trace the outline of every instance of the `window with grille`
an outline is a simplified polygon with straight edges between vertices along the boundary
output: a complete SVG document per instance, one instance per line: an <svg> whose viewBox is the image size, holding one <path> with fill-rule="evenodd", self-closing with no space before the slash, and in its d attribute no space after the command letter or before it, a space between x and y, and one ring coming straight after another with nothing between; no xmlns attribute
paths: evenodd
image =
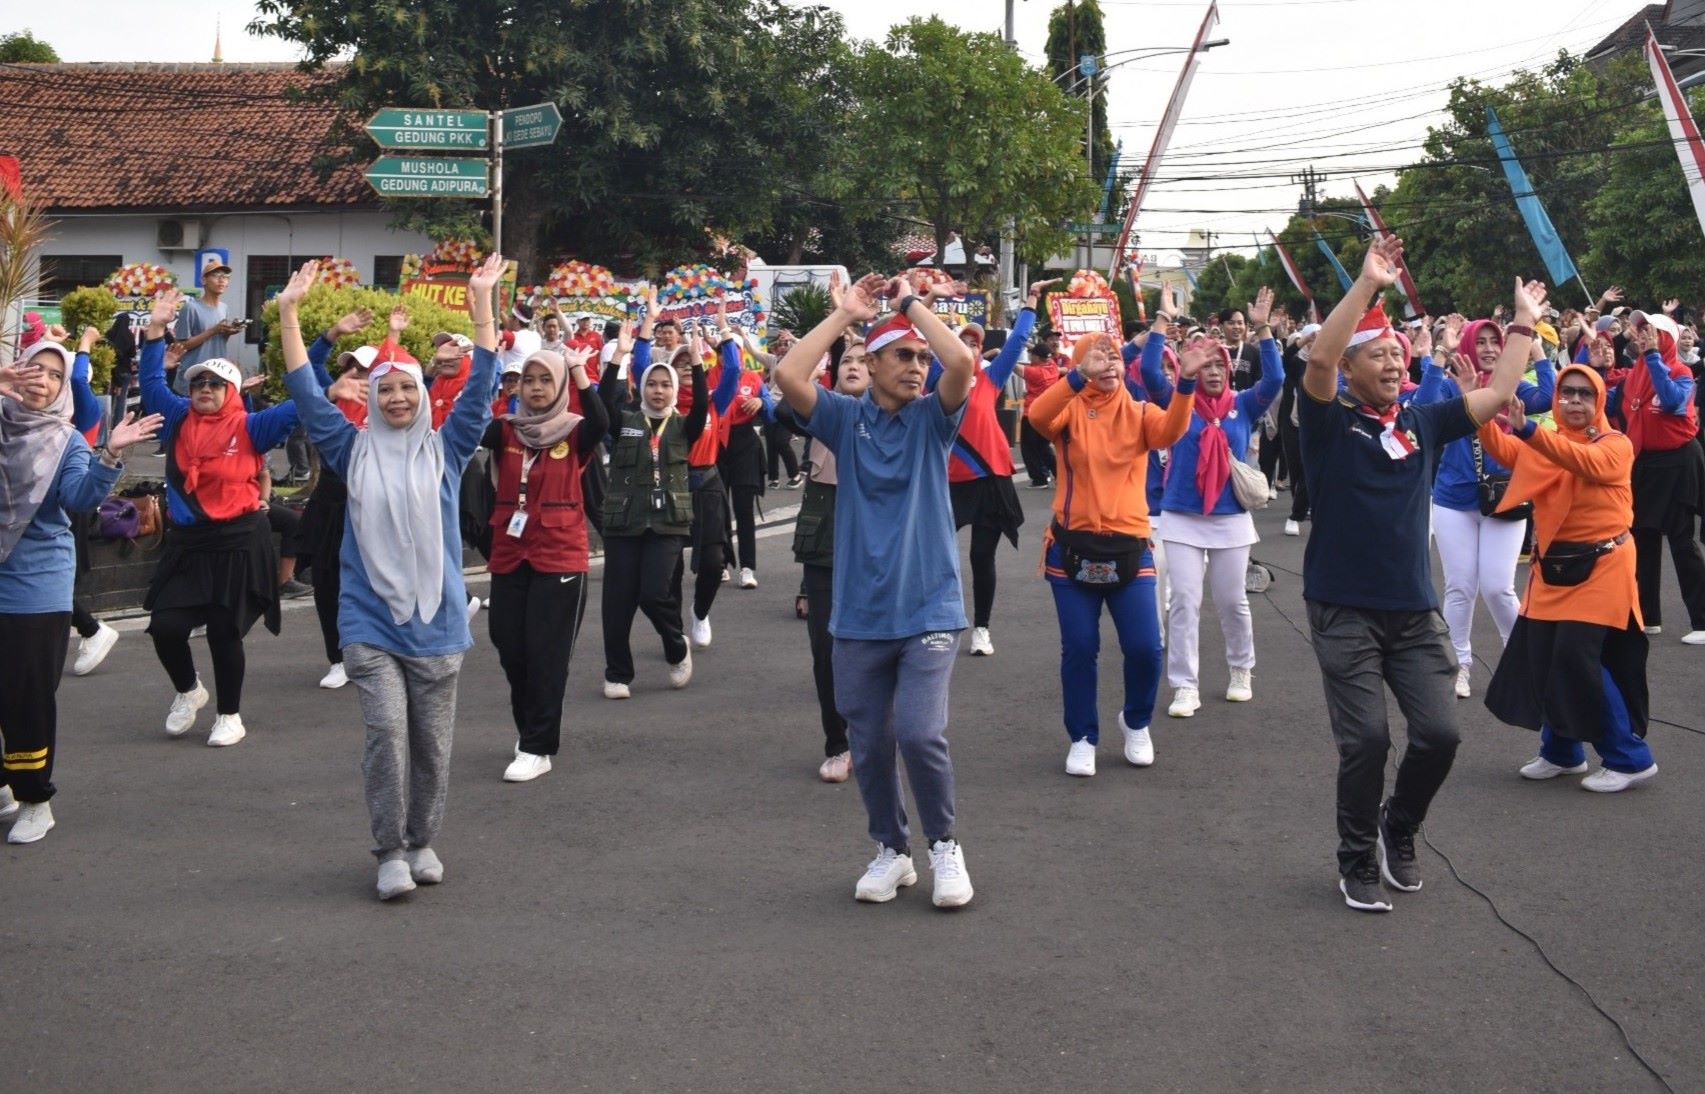
<svg viewBox="0 0 1705 1094"><path fill-rule="evenodd" d="M266 330L261 320L263 306L281 291L292 273L291 257L286 255L250 255L245 258L245 288L244 309L240 315L232 311L233 317L244 317L252 320L244 335L246 344L257 345L266 341Z"/></svg>
<svg viewBox="0 0 1705 1094"><path fill-rule="evenodd" d="M398 288L401 278L403 256L375 256L374 261L374 273L372 286L394 292Z"/></svg>
<svg viewBox="0 0 1705 1094"><path fill-rule="evenodd" d="M66 294L79 287L100 285L125 262L122 255L43 255L40 260L42 283L41 296L42 302L57 302Z"/></svg>

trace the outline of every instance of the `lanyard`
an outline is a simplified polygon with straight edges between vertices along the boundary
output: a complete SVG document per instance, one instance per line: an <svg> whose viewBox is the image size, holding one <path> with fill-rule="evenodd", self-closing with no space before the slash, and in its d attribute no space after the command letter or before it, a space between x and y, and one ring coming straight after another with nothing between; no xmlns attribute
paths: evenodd
<svg viewBox="0 0 1705 1094"><path fill-rule="evenodd" d="M525 512L527 500L528 479L531 468L538 458L539 454L537 450L527 449L523 451L520 474L517 509Z"/></svg>
<svg viewBox="0 0 1705 1094"><path fill-rule="evenodd" d="M654 488L660 489L662 484L660 465L660 447L663 428L668 423L666 418L664 423L650 433L650 449L654 483Z"/></svg>

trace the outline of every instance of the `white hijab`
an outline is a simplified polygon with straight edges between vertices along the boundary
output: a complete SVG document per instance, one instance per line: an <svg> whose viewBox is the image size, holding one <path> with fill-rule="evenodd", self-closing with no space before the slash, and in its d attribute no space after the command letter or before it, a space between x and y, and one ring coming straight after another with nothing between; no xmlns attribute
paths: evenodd
<svg viewBox="0 0 1705 1094"><path fill-rule="evenodd" d="M417 609L424 622L431 623L442 605L445 554L440 489L446 469L440 437L432 428L429 397L419 365L392 361L375 366L369 377L368 426L353 442L347 477L349 518L370 583L389 608L395 625L406 625ZM420 390L419 410L411 423L401 428L388 425L379 404L379 380L390 371L411 375Z"/></svg>

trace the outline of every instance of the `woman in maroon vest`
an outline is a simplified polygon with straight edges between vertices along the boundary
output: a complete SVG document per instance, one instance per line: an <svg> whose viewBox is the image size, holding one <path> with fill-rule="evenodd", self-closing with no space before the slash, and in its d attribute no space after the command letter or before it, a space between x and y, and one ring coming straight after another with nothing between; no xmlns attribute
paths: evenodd
<svg viewBox="0 0 1705 1094"><path fill-rule="evenodd" d="M489 631L510 686L512 712L519 736L515 756L503 774L504 781L526 782L548 772L560 745L561 718L570 659L586 603L589 548L581 476L609 425L603 400L588 396L587 350L572 350L562 355L542 349L524 361L519 392L520 412L504 415L490 425L482 442L492 453L496 492L488 570L491 575ZM571 383L581 394L579 415L569 409Z"/></svg>

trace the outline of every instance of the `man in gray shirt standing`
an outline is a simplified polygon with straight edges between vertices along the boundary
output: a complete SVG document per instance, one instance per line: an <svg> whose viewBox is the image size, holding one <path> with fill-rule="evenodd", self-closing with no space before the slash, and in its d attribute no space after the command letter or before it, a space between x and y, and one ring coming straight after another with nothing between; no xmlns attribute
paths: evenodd
<svg viewBox="0 0 1705 1094"><path fill-rule="evenodd" d="M184 379L191 365L207 360L227 357L227 339L242 330L242 325L228 318L223 296L228 287L232 270L215 254L204 255L201 271L202 294L200 298L185 296L174 330L174 338L186 347L173 382L174 391L187 396L187 384Z"/></svg>

